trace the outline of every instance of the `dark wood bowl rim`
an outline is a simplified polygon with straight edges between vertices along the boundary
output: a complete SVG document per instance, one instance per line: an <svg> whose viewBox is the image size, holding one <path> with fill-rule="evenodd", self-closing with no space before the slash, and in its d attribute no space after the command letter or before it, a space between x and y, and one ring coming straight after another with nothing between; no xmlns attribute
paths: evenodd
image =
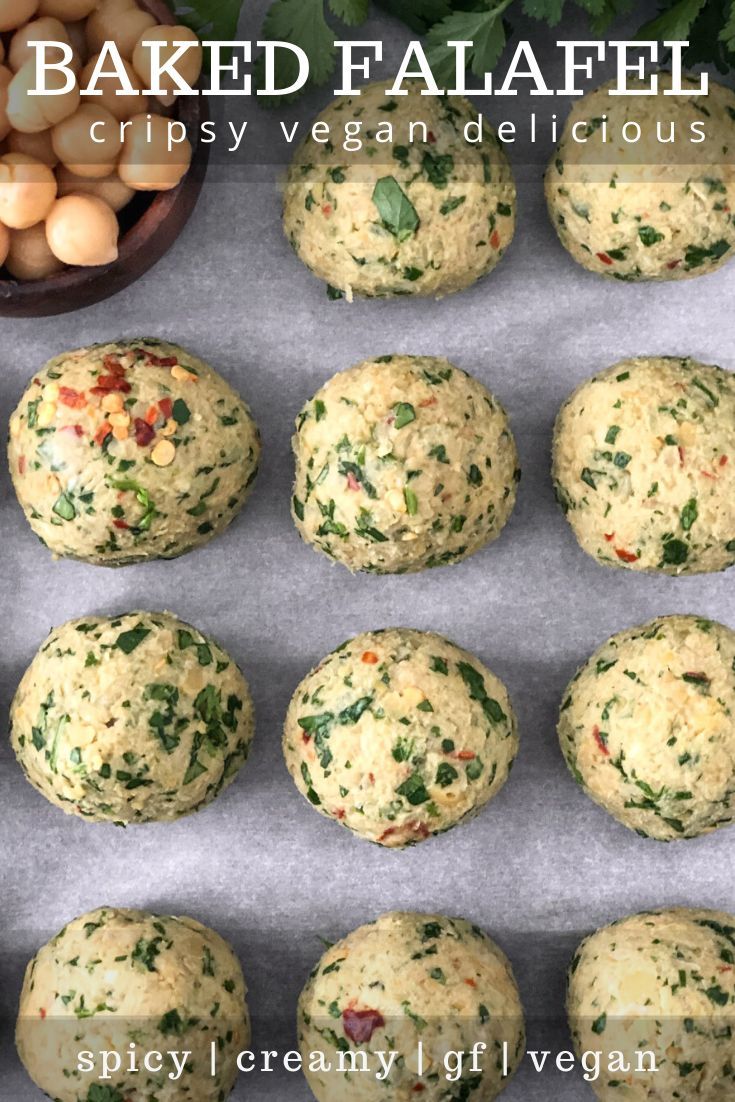
<svg viewBox="0 0 735 1102"><path fill-rule="evenodd" d="M40 308L46 299L58 301L67 292L70 297L69 311L75 308L74 291L83 293L93 286L97 288L116 273L122 273L135 257L150 244L153 255L150 266L163 256L173 243L169 242L160 250L153 241L157 230L164 225L182 201L187 187L200 190L208 160L208 148L201 142L201 124L209 118L206 96L181 97L177 104L177 117L187 125L193 148L192 167L176 188L157 193L136 222L120 238L118 258L110 264L96 267L71 267L41 280L27 281L0 278L0 317L5 304L30 307L35 302ZM136 0L139 6L149 11L163 24L175 24L175 17L165 0ZM90 298L90 302L106 297L105 293ZM111 293L121 288L122 284L118 283Z"/></svg>

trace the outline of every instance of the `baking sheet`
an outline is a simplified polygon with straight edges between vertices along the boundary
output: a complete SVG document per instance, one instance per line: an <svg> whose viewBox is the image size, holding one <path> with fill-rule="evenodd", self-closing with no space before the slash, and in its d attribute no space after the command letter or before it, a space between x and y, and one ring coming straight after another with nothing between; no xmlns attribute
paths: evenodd
<svg viewBox="0 0 735 1102"><path fill-rule="evenodd" d="M204 355L243 392L264 432L264 462L251 502L225 536L177 562L143 564L112 572L69 562L53 563L25 524L3 470L1 501L3 645L0 649L0 708L5 716L17 681L50 627L75 616L140 608L169 609L215 635L245 669L257 705L257 733L253 756L237 782L206 811L178 823L120 829L64 817L26 783L4 738L0 744L0 946L0 1067L5 1097L28 1102L41 1098L14 1056L12 1029L23 970L32 953L70 918L104 903L194 915L232 940L241 958L250 989L256 1047L286 1050L295 1045L294 1012L299 990L323 946L384 910L402 908L462 914L487 929L511 956L529 1020L529 1046L567 1047L562 1007L565 968L577 941L594 927L635 910L669 903L735 909L732 830L669 847L635 837L585 798L568 774L556 742L555 721L561 694L574 669L608 634L656 615L688 611L734 623L733 574L675 580L606 571L582 554L553 499L549 475L550 432L557 407L575 384L621 357L639 354L689 355L735 369L735 266L687 284L629 286L603 281L578 269L562 250L546 217L538 165L515 164L521 182L517 238L496 274L467 293L442 301L328 303L322 286L294 258L280 230L280 200L269 169L261 181L225 179L217 166L186 232L168 256L139 283L107 303L56 319L0 322L0 415L3 425L34 369L61 350L121 335L160 334ZM366 357L391 352L443 355L478 376L507 405L524 468L517 509L499 542L458 566L406 577L351 576L302 544L289 518L291 424L301 405L329 375ZM296 791L281 760L280 727L291 693L303 674L330 649L357 632L392 624L438 630L474 652L507 683L519 715L522 747L510 783L476 821L403 853L373 848L315 814ZM593 1093L575 1074L537 1076L527 1064L502 1097L509 1102L585 1102ZM271 1074L240 1082L234 1100L304 1102L312 1096L300 1075ZM253 3L243 37L255 37L265 3ZM505 102L499 115L522 117L529 104ZM314 94L297 109L306 117L328 96ZM390 23L376 18L363 37L377 37ZM565 25L558 38L578 37L579 26ZM403 41L392 31L391 57Z"/></svg>

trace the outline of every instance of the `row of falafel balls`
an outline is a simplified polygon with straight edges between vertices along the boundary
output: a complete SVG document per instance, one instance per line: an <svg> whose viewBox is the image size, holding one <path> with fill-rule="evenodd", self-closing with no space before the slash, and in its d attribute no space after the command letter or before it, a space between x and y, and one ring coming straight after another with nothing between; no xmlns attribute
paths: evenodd
<svg viewBox="0 0 735 1102"><path fill-rule="evenodd" d="M113 567L153 558L174 558L206 542L225 529L246 500L257 473L261 450L258 430L247 405L215 370L183 349L166 341L144 338L83 348L54 358L34 376L10 419L9 464L18 499L34 532L55 555ZM304 540L353 571L403 573L458 562L497 538L512 513L520 474L516 446L505 409L480 381L442 358L388 354L335 374L300 411L293 440L296 467L291 513ZM625 360L585 381L564 403L555 422L552 470L556 494L581 547L605 566L673 575L719 572L735 562L735 386L731 372L687 358L651 357Z"/></svg>
<svg viewBox="0 0 735 1102"><path fill-rule="evenodd" d="M11 707L11 743L27 779L52 805L89 821L123 824L174 820L210 804L235 778L251 751L255 725L250 687L232 658L212 639L171 614L140 611L112 617L92 616L53 629L23 676ZM390 849L414 845L474 817L506 784L519 748L518 723L506 686L477 657L438 634L401 627L358 634L328 655L297 685L285 718L282 747L287 768L299 792L316 811L363 838ZM664 841L697 837L731 823L735 812L735 632L717 622L676 614L618 633L601 646L577 672L562 697L558 730L562 753L575 780L594 801L639 835Z"/></svg>
<svg viewBox="0 0 735 1102"><path fill-rule="evenodd" d="M35 1083L57 1102L106 1102L143 1097L163 1102L223 1102L236 1083L238 1054L248 1054L251 1032L244 973L232 948L217 933L191 918L155 915L143 911L101 908L74 920L36 954L27 969L15 1036L22 1061ZM317 1102L380 1102L387 1098L493 1102L524 1059L526 1039L523 1009L510 960L482 929L461 918L394 911L362 926L328 948L310 974L297 1004L298 1052L290 1053L289 1070L299 1070L298 1058ZM568 971L567 1010L573 1046L588 1073L598 1066L591 1087L601 1102L723 1101L731 1097L735 1049L731 1024L735 990L735 916L713 910L673 908L646 912L621 919L587 937L577 949ZM175 1080L171 1060L146 1065L156 1070L128 1071L127 1061L132 1048L141 1064L144 1054L168 1053L173 1046L187 1055L184 1075ZM123 1055L101 1084L99 1069L80 1071L79 1053ZM217 1050L216 1071L211 1072L211 1045Z"/></svg>
<svg viewBox="0 0 735 1102"><path fill-rule="evenodd" d="M340 297L414 295L442 297L465 289L495 268L513 239L516 217L516 189L510 165L498 137L469 101L455 96L427 97L416 81L402 98L387 96L383 84L368 85L359 96L338 98L317 120L330 129L309 135L295 156L285 189L284 228L297 256ZM611 95L608 83L576 101L546 173L545 188L550 218L561 241L574 260L590 271L623 281L687 279L716 270L732 256L735 243L735 163L735 92L711 80L707 94L699 94L700 81L682 80L683 94L674 90L670 73L659 73L657 95L647 91L649 81L633 81L629 96ZM332 138L353 120L363 124L360 151Z"/></svg>

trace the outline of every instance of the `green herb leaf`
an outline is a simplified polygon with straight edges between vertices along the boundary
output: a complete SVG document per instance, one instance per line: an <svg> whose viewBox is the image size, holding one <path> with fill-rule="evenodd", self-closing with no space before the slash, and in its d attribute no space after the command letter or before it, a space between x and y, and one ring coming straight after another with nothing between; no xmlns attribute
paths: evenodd
<svg viewBox="0 0 735 1102"><path fill-rule="evenodd" d="M506 44L506 32L503 16L514 0L492 0L479 11L456 11L432 27L427 36L426 55L438 84L446 86L454 80L456 61L454 50L446 44L450 41L468 41L473 43L472 49L468 51L468 59L472 73L479 78L484 78L485 74L495 67Z"/></svg>
<svg viewBox="0 0 735 1102"><path fill-rule="evenodd" d="M378 210L384 227L396 237L399 242L403 242L412 236L419 228L420 220L415 208L395 178L391 176L380 178L375 187L372 198Z"/></svg>
<svg viewBox="0 0 735 1102"><path fill-rule="evenodd" d="M327 83L334 72L336 58L335 39L337 35L325 19L324 0L275 0L267 11L262 30L262 40L281 40L300 46L305 52L309 60L310 82L319 85ZM276 61L276 80L280 87L292 86L298 75L298 63L291 51L279 50ZM262 87L263 66L261 58L257 66L258 86ZM294 97L288 96L263 101L272 105ZM218 0L208 0L215 7Z"/></svg>
<svg viewBox="0 0 735 1102"><path fill-rule="evenodd" d="M86 1102L124 1102L123 1095L111 1086L102 1086L98 1084L92 1084L89 1089Z"/></svg>
<svg viewBox="0 0 735 1102"><path fill-rule="evenodd" d="M396 793L404 797L411 806L417 806L428 801L430 797L425 785L422 775L417 771L408 778L396 789Z"/></svg>
<svg viewBox="0 0 735 1102"><path fill-rule="evenodd" d="M469 691L470 699L480 703L487 718L493 723L498 723L505 721L507 717L499 703L487 694L484 679L480 673L467 662L461 661L457 665L458 670Z"/></svg>
<svg viewBox="0 0 735 1102"><path fill-rule="evenodd" d="M424 34L432 26L452 13L452 0L376 0L377 4L412 29L420 34Z"/></svg>
<svg viewBox="0 0 735 1102"><path fill-rule="evenodd" d="M685 41L689 39L689 33L696 19L709 0L680 0L671 7L662 13L655 19L645 24L640 30L637 37L644 40L673 41Z"/></svg>
<svg viewBox="0 0 735 1102"><path fill-rule="evenodd" d="M681 540L674 538L670 538L663 543L663 562L670 565L680 565L686 562L688 558L689 550L687 544Z"/></svg>
<svg viewBox="0 0 735 1102"><path fill-rule="evenodd" d="M394 407L394 412L395 416L394 427L397 429L401 429L416 419L415 409L412 404L407 402L399 402Z"/></svg>
<svg viewBox="0 0 735 1102"><path fill-rule="evenodd" d="M435 783L443 788L450 786L458 777L458 772L451 764L444 762L438 766L437 770Z"/></svg>
<svg viewBox="0 0 735 1102"><path fill-rule="evenodd" d="M114 645L116 647L128 655L133 652L150 633L150 629L141 624L119 635Z"/></svg>
<svg viewBox="0 0 735 1102"><path fill-rule="evenodd" d="M367 18L369 13L369 0L328 0L330 9L336 17L349 26L357 26L364 22Z"/></svg>
<svg viewBox="0 0 735 1102"><path fill-rule="evenodd" d="M189 408L184 400L178 397L174 402L172 408L172 415L174 420L180 425L184 425L190 420L191 414Z"/></svg>
<svg viewBox="0 0 735 1102"><path fill-rule="evenodd" d="M52 508L52 511L66 521L70 521L76 519L76 510L71 498L68 494L62 492L57 499Z"/></svg>
<svg viewBox="0 0 735 1102"><path fill-rule="evenodd" d="M682 528L686 531L690 530L697 519L698 515L698 506L696 498L691 498L681 510L680 517Z"/></svg>

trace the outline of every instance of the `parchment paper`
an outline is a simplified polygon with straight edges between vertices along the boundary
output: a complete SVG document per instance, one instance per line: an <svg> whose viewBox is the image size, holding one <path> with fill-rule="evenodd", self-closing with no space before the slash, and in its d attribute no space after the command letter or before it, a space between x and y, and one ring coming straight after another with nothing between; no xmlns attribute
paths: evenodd
<svg viewBox="0 0 735 1102"><path fill-rule="evenodd" d="M0 742L0 1000L2 1096L20 1102L40 1099L15 1056L12 1031L24 966L35 950L72 917L104 903L194 915L232 940L244 964L258 1048L293 1048L296 997L326 938L335 939L384 910L402 908L462 914L487 929L511 955L529 1019L530 1045L568 1046L563 1010L564 971L576 944L592 928L638 909L673 903L735 909L733 830L668 846L635 837L585 798L566 771L554 732L560 696L574 670L607 635L658 614L689 611L735 623L732 574L686 579L655 578L605 570L580 552L552 496L549 474L550 430L559 404L580 380L622 357L639 354L686 354L735 369L735 266L690 283L632 286L604 281L576 267L559 245L546 216L538 165L515 165L521 185L517 239L494 276L466 293L443 301L328 303L323 286L295 259L280 229L280 198L268 171L261 182L212 178L186 231L167 257L137 285L100 306L55 319L0 322L0 417L6 421L34 369L61 350L122 335L161 335L193 348L240 388L264 431L264 463L250 504L225 536L183 559L110 570L52 560L27 527L3 469L0 508L2 632L0 690L3 717L22 672L51 626L74 616L135 608L168 609L215 635L243 666L258 705L255 752L240 778L210 809L176 823L117 829L66 817L27 785L6 741ZM482 379L509 409L524 468L517 509L499 542L459 566L403 577L351 576L302 544L289 518L291 427L300 406L328 376L368 356L392 352L444 355ZM317 815L297 793L281 761L280 728L291 693L304 673L334 646L357 632L390 624L436 629L473 651L506 681L520 717L521 752L510 782L476 821L401 854L375 849ZM582 1102L593 1094L577 1076L536 1075L527 1065L503 1096L509 1102ZM301 1075L271 1074L240 1083L235 1100L303 1102L311 1096ZM389 30L388 69L406 40L387 20L375 19L359 36L371 38ZM490 118L526 116L526 98L486 107ZM330 96L315 92L288 116L309 118ZM243 25L243 37L256 37L265 3L257 2ZM264 126L276 121L251 103L247 111ZM580 37L579 26L566 24L555 38ZM517 33L540 40L531 23Z"/></svg>

